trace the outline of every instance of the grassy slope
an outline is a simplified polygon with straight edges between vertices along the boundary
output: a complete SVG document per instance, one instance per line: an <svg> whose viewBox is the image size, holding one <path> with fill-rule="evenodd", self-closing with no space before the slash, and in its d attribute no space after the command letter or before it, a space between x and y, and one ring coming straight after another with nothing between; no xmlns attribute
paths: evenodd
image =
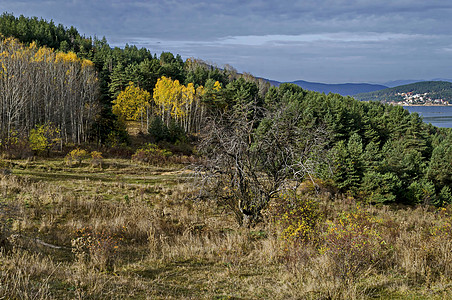
<svg viewBox="0 0 452 300"><path fill-rule="evenodd" d="M334 272L334 261L327 255L320 255L315 244L298 245L293 251L294 255L284 253L286 246L279 237L278 225L268 221L251 230L236 227L233 218L225 209L210 202L193 201L188 191L193 184L187 171L180 171L180 166L157 167L138 165L127 160L105 160L103 168L91 168L87 162L80 167L67 167L62 160L57 160L15 161L12 175L0 178L0 218L5 227L1 233L4 247L10 251L0 253L0 297L47 299L52 298L66 299L71 298L109 299L128 298L145 299L261 299L330 298L441 299L452 296L450 270L435 267L437 258L450 263L451 238L446 225L451 220L445 211L429 211L423 208L394 210L366 206L362 209L377 220L379 233L390 246L384 248L389 259L384 266L370 265L355 278L340 278ZM317 198L324 219L318 228L320 237L327 231L323 221L335 222L341 212L353 211L357 208L352 198L333 201ZM431 233L432 228L443 228L440 245ZM72 242L78 238L85 244L77 249ZM42 242L61 247L55 250ZM89 232L94 242L89 245Z"/></svg>

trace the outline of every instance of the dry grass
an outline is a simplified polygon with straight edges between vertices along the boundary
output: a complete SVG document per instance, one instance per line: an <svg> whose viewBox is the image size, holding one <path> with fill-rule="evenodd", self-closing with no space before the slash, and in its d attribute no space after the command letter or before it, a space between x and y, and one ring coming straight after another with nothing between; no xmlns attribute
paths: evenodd
<svg viewBox="0 0 452 300"><path fill-rule="evenodd" d="M61 159L48 161L14 161L13 175L0 177L0 219L3 225L0 232L0 298L35 299L114 299L129 298L152 299L322 299L441 299L452 298L452 213L451 209L377 207L357 204L350 198L331 200L306 193L306 199L316 199L317 223L302 238L283 239L282 232L288 232L276 211L268 211L266 221L251 229L239 228L231 214L213 201L194 201L190 196L191 183L183 178L186 172L178 172L175 166L158 168L135 164L126 160L105 160L103 168L94 168L90 165L68 168Z"/></svg>

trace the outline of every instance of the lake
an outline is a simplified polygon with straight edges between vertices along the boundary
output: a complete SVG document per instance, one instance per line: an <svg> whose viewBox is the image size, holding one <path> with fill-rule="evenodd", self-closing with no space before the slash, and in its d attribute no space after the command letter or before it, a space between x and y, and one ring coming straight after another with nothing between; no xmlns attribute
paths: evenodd
<svg viewBox="0 0 452 300"><path fill-rule="evenodd" d="M450 106L403 106L411 113L415 112L419 114L419 115L423 117L424 122L429 123L435 126L440 127L452 128L452 105Z"/></svg>

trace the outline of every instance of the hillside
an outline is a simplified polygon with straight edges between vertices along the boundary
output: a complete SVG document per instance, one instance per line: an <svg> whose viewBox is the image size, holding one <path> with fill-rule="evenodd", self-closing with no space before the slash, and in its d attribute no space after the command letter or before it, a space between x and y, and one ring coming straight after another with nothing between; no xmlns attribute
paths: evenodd
<svg viewBox="0 0 452 300"><path fill-rule="evenodd" d="M387 86L375 84L361 83L353 83L331 84L321 83L305 81L301 80L289 82L299 86L306 90L324 93L326 94L331 93L336 93L345 96L356 95L354 94L371 92L381 90L387 88ZM281 82L266 79L271 85L276 86L280 86Z"/></svg>
<svg viewBox="0 0 452 300"><path fill-rule="evenodd" d="M329 93L336 93L345 96L354 95L360 93L364 93L376 91L388 88L382 85L362 83L354 83L332 84L319 83L313 82L309 82L301 80L291 82L305 89L309 90L328 94Z"/></svg>
<svg viewBox="0 0 452 300"><path fill-rule="evenodd" d="M424 81L395 87L382 90L354 95L355 98L362 101L378 101L388 103L393 102L398 103L400 102L408 104L443 104L452 103L452 83L443 81Z"/></svg>

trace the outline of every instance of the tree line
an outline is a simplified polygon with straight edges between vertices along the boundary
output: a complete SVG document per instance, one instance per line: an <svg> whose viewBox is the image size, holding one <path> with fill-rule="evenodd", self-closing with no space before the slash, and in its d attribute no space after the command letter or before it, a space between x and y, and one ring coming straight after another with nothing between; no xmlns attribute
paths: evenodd
<svg viewBox="0 0 452 300"><path fill-rule="evenodd" d="M181 56L163 51L159 57L146 49L127 45L123 48L111 48L105 39L86 39L74 31L63 27L63 31L75 35L68 46L76 53L66 52L67 46L62 42L52 50L46 44L60 39L57 34L51 39L38 34L39 30L29 29L29 34L18 35L22 42L30 44L18 46L19 52L30 53L26 61L32 61L25 76L5 81L12 95L2 101L11 105L3 112L1 124L4 134L8 134L8 126L23 126L29 130L36 124L49 120L64 128L64 139L78 142L89 140L108 145L124 143L128 139L123 120L139 120L142 131L154 136L155 141L167 139L174 143L178 138L167 138L169 130L199 137L199 150L205 157L204 175L212 175L210 183L213 191L241 216L257 215L277 193L292 183L308 178L318 185L318 180L335 187L338 191L374 203L398 203L415 204L426 203L442 205L452 202L452 135L450 130L425 124L417 114L411 114L402 108L373 102L362 102L335 94L323 94L305 90L293 84L282 84L278 87L271 87L269 83L248 74L239 74L230 65L220 68L196 59L182 60ZM42 20L13 17L5 13L0 19L0 23L28 24L27 29L42 26ZM40 106L36 104L47 99L58 107L37 112ZM22 84L33 93L31 98L15 91ZM32 87L29 78L51 82L40 87ZM90 40L90 46L77 47L77 42ZM36 62L35 55L45 55L45 59ZM49 28L60 28L49 22ZM4 37L2 44L11 43ZM39 70L48 70L42 76Z"/></svg>

